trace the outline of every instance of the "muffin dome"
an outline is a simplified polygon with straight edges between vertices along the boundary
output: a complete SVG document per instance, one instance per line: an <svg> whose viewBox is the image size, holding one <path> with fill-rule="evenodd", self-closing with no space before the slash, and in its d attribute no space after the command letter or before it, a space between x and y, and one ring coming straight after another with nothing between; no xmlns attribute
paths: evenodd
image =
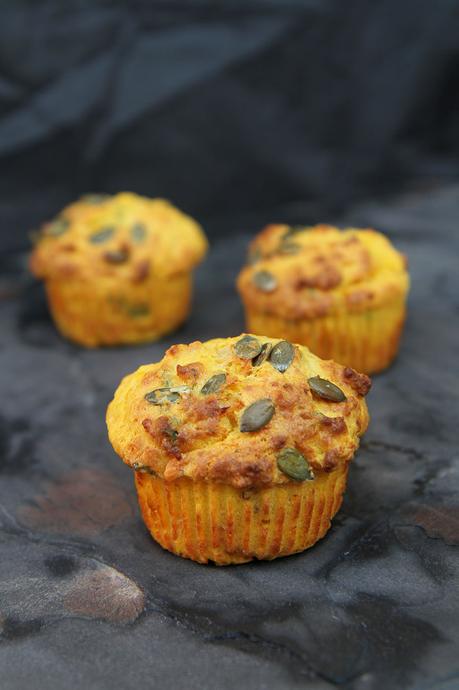
<svg viewBox="0 0 459 690"><path fill-rule="evenodd" d="M91 280L141 282L150 271L159 277L165 278L188 271L201 261L207 250L207 241L199 224L163 199L150 199L131 193L120 193L114 196L98 195L88 195L67 207L52 222L44 224L31 258L31 269L38 278L70 277Z"/></svg>
<svg viewBox="0 0 459 690"><path fill-rule="evenodd" d="M136 470L154 474L169 482L185 477L197 482L223 483L241 490L279 485L298 480L312 479L315 472L331 472L351 459L368 424L368 413L364 398L371 384L368 377L330 361L323 362L306 348L277 340L246 335L238 338L220 339L171 347L161 362L143 366L122 381L108 409L107 420L110 442L123 460Z"/></svg>
<svg viewBox="0 0 459 690"><path fill-rule="evenodd" d="M342 231L327 225L318 225L314 227L291 227L284 225L269 225L251 243L249 253L250 264L241 271L238 280L238 287L247 305L254 304L263 311L292 319L317 317L335 313L344 307L348 311L358 311L379 306L396 297L405 295L408 288L408 277L405 258L391 244L385 236L371 229L350 229Z"/></svg>
<svg viewBox="0 0 459 690"><path fill-rule="evenodd" d="M146 198L130 193L121 193L112 197L104 195L89 195L65 208L54 221L43 226L30 261L32 273L45 281L50 308L57 326L64 335L85 346L112 345L154 340L178 326L189 314L193 269L206 253L207 242L201 227L192 219L164 200Z"/></svg>
<svg viewBox="0 0 459 690"><path fill-rule="evenodd" d="M331 358L365 373L373 373L386 367L396 354L405 315L405 305L409 284L405 257L396 250L384 235L370 229L349 229L342 231L327 225L318 225L314 227L290 227L286 225L269 225L250 243L249 264L242 269L238 277L237 285L246 310L247 330L304 344L322 358Z"/></svg>

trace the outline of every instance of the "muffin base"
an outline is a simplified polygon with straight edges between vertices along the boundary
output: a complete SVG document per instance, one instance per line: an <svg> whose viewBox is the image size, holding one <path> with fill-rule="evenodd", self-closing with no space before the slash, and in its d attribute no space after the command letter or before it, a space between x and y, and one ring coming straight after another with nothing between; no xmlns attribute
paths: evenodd
<svg viewBox="0 0 459 690"><path fill-rule="evenodd" d="M218 565L239 564L255 559L269 560L299 552L310 547L328 532L331 519L339 509L346 484L348 469L347 464L330 473L320 472L313 481L296 482L255 490L240 490L227 485L193 481L185 478L170 482L148 474L136 472L136 487L144 521L154 539L164 548L178 555L202 563L213 562Z"/></svg>
<svg viewBox="0 0 459 690"><path fill-rule="evenodd" d="M107 345L129 344L156 340L177 327L187 318L190 307L192 287L192 277L190 273L184 273L165 279L150 278L148 282L139 286L133 285L130 292L125 295L116 288L109 288L104 284L90 283L69 279L51 279L45 282L50 310L55 323L62 335L79 344L88 347ZM142 306L139 312L138 304Z"/></svg>
<svg viewBox="0 0 459 690"><path fill-rule="evenodd" d="M404 298L386 306L361 312L337 314L309 320L287 320L273 315L261 313L251 310L246 311L247 332L255 334L281 338L297 343L305 345L315 354L324 359L331 359L367 374L373 374L387 368L397 354L406 311Z"/></svg>

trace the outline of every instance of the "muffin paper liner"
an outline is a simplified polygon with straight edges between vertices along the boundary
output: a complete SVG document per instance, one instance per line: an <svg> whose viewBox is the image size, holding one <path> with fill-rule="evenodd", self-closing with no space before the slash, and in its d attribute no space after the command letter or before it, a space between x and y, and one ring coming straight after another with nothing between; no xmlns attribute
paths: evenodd
<svg viewBox="0 0 459 690"><path fill-rule="evenodd" d="M293 482L262 489L240 490L224 484L200 482L185 478L170 482L149 474L136 472L136 485L143 518L153 538L164 548L178 555L203 563L212 561L219 565L241 563L256 559L271 559L299 552L310 547L328 531L331 519L340 508L349 466L344 465L330 473L318 472L313 481Z"/></svg>

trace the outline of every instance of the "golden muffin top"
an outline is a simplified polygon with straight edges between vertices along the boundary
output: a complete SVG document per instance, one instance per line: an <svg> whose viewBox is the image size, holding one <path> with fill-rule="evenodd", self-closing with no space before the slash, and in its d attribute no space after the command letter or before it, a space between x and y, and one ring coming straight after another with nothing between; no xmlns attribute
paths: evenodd
<svg viewBox="0 0 459 690"><path fill-rule="evenodd" d="M57 277L90 279L98 277L130 280L134 282L142 280L151 272L158 277L168 277L191 269L206 255L207 241L200 225L163 199L150 199L131 193L124 192L114 195L88 195L67 207L51 222L44 225L38 235L37 242L31 257L31 269L36 276L42 278Z"/></svg>
<svg viewBox="0 0 459 690"><path fill-rule="evenodd" d="M310 319L342 311L359 311L380 306L399 296L405 296L409 286L405 257L395 249L384 235L371 229L348 229L343 231L329 225L319 225L312 227L290 227L286 225L269 225L250 243L248 265L243 268L238 277L238 288L246 305L264 313L273 314L289 319Z"/></svg>
<svg viewBox="0 0 459 690"><path fill-rule="evenodd" d="M136 470L159 475L167 481L185 477L195 480L226 483L242 489L312 479L315 471L331 471L340 464L350 461L368 424L369 418L364 397L372 384L367 376L331 361L322 361L305 347L269 338L244 335L239 337L171 346L160 362L143 366L122 380L107 411L108 434L113 447L125 462Z"/></svg>

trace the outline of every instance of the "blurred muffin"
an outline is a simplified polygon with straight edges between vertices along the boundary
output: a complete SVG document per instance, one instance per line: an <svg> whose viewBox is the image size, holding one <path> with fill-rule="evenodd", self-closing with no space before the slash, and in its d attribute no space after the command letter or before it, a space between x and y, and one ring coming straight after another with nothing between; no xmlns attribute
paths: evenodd
<svg viewBox="0 0 459 690"><path fill-rule="evenodd" d="M221 565L260 559L271 559L305 550L325 535L342 501L349 465L370 420L364 398L370 387L369 377L331 361L323 362L304 346L246 335L239 337L171 346L161 362L143 366L122 380L107 411L108 438L123 461L135 470L136 487L144 520L152 535L167 550L202 563L212 561Z"/></svg>
<svg viewBox="0 0 459 690"><path fill-rule="evenodd" d="M245 307L247 331L287 339L307 345L314 353L323 358L330 358L366 373L374 373L387 367L396 355L405 316L405 306L409 283L405 257L396 250L385 236L371 229L349 229L342 231L327 225L318 225L314 227L290 227L286 225L269 225L250 243L249 264L240 271L237 283L239 292Z"/></svg>
<svg viewBox="0 0 459 690"><path fill-rule="evenodd" d="M57 218L43 226L31 257L30 265L33 273L44 280L51 312L58 328L63 335L85 346L111 345L154 340L175 328L186 319L189 312L192 286L192 269L201 261L207 250L207 242L200 225L163 199L150 199L130 193L121 193L114 196L102 195L89 195L65 208Z"/></svg>

